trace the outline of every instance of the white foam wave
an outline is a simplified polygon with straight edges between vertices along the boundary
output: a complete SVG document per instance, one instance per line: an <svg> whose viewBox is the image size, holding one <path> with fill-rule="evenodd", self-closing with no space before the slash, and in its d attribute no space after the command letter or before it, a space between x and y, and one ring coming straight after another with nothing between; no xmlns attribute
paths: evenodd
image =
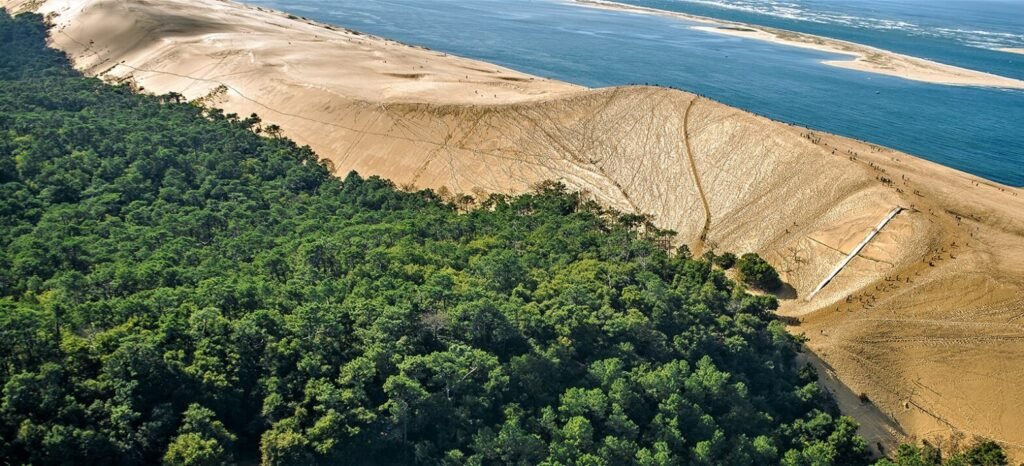
<svg viewBox="0 0 1024 466"><path fill-rule="evenodd" d="M996 49L1012 47L1024 47L1024 34L981 30L965 28L950 28L925 26L909 21L854 15L841 12L809 9L799 2L778 0L674 0L678 2L696 4L786 19L824 24L834 24L857 28L881 30L897 30L913 35L953 40L969 46L990 49Z"/></svg>

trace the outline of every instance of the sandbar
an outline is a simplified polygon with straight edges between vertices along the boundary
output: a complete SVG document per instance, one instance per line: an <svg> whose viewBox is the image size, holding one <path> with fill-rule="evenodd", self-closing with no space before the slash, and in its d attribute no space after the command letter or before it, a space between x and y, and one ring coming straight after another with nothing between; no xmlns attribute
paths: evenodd
<svg viewBox="0 0 1024 466"><path fill-rule="evenodd" d="M929 83L949 85L1024 89L1024 81L923 59L857 43L808 34L717 19L689 14L602 0L571 0L575 4L588 7L670 17L701 23L692 29L744 38L850 56L846 59L823 60L826 65ZM1007 52L1024 53L1024 49L1002 49Z"/></svg>

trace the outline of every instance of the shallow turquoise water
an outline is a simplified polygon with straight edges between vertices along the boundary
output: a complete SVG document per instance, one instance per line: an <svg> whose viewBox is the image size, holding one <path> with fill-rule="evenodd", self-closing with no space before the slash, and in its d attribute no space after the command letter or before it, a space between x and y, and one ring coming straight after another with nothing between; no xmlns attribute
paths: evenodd
<svg viewBox="0 0 1024 466"><path fill-rule="evenodd" d="M1024 91L932 85L832 67L819 62L835 55L692 30L691 23L670 18L582 8L560 0L265 0L253 2L307 17L467 57L485 60L533 74L591 86L649 83L685 89L769 117L885 145L1006 184L1024 187ZM673 0L630 0L634 3L688 11L856 40L952 63L1024 78L1024 63L1014 55L978 48L955 39L868 30L716 6L710 1L697 3ZM971 23L981 20L965 18L962 30L1014 30L1014 19L995 26ZM844 5L846 16L855 16L854 6L867 3L817 0L814 7ZM926 29L956 25L956 11L933 15L942 26L922 26ZM875 7L875 15L901 21L891 8ZM998 9L989 16L998 17L1007 13ZM732 1L762 5L772 2ZM871 0L880 4L900 2Z"/></svg>
<svg viewBox="0 0 1024 466"><path fill-rule="evenodd" d="M1008 53L998 50L1005 47L1024 48L1024 0L711 0L618 0L627 3L815 34L871 45L885 49L1011 77L1024 78L1024 55Z"/></svg>

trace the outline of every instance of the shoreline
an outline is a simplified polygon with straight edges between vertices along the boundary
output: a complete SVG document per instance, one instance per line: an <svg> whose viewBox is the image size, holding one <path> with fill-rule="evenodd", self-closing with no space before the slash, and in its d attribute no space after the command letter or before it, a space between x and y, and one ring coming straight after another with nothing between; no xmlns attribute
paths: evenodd
<svg viewBox="0 0 1024 466"><path fill-rule="evenodd" d="M47 16L52 23L51 45L66 51L78 70L111 82L132 81L144 89L160 89L182 79L191 83L181 93L190 100L247 99L265 92L264 88L230 73L212 73L213 69L245 69L247 75L257 75L278 83L284 88L304 89L368 105L409 103L490 105L529 102L584 90L582 86L524 73L503 66L479 61L333 25L257 5L230 0L208 2L201 16L187 13L196 7L194 0L146 0L127 2L116 0L2 0L0 4L15 12L33 11ZM112 24L107 15L143 18L144 26ZM106 30L107 37L100 41L94 36L96 30ZM177 57L173 62L164 58L169 55Z"/></svg>
<svg viewBox="0 0 1024 466"><path fill-rule="evenodd" d="M1019 48L1015 48L1009 47L1011 48L1001 48L997 49L997 50L1008 53L1020 54L1024 54L1024 47Z"/></svg>
<svg viewBox="0 0 1024 466"><path fill-rule="evenodd" d="M631 5L607 0L568 0L574 4L584 7L661 16L685 20L705 24L690 27L697 30L747 39L751 39L789 46L849 56L848 60L822 60L823 64L846 69L889 76L926 83L957 86L988 87L1024 90L1024 81L975 70L940 63L861 44L809 34L683 13ZM1024 53L1024 49L1002 49L1012 53Z"/></svg>

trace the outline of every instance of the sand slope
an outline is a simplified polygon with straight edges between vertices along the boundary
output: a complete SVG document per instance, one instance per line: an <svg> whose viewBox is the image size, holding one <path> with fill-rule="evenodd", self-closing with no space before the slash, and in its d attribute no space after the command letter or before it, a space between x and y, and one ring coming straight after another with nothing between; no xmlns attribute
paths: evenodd
<svg viewBox="0 0 1024 466"><path fill-rule="evenodd" d="M332 162L340 175L352 169L393 179L396 183L465 193L518 192L543 179L559 179L616 208L653 214L660 226L680 231L679 239L699 250L759 251L777 266L793 289L786 292L783 311L810 340L808 346L845 410L863 422L869 440L890 446L904 435L933 438L957 432L994 438L1017 450L1024 444L1024 279L1024 197L1018 191L894 151L777 122L683 92L653 87L590 89L536 78L505 69L224 1L208 0L0 0L0 5L43 12L53 21L52 45L67 51L81 70L112 80L130 80L148 92L176 92L243 115L256 112ZM907 207L810 303L804 297L895 206ZM866 393L874 403L861 405L858 394Z"/></svg>

